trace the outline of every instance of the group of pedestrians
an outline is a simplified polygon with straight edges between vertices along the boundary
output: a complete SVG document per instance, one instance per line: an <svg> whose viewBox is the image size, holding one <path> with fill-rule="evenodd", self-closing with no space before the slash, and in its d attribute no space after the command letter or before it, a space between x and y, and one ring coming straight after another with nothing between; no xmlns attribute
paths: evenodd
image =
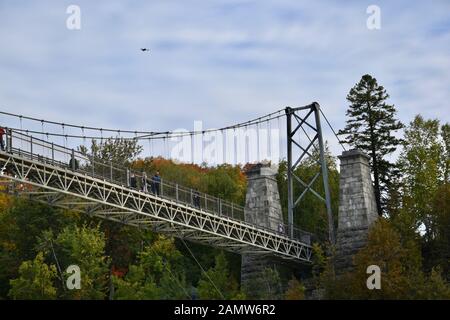
<svg viewBox="0 0 450 320"><path fill-rule="evenodd" d="M141 178L141 188L140 190L144 192L150 192L158 196L160 195L161 185L161 178L159 174L159 171L156 171L155 175L149 179L148 178L146 173L144 172ZM136 177L134 173L131 173L130 179L130 183L129 183L131 188L138 190L138 182Z"/></svg>

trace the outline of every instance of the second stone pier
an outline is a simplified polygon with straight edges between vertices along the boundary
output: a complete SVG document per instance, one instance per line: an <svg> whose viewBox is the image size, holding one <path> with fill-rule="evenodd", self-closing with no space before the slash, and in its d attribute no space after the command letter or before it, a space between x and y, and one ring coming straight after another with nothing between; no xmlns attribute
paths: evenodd
<svg viewBox="0 0 450 320"><path fill-rule="evenodd" d="M368 232L371 225L378 219L378 215L371 175L368 155L358 150L345 151L340 157L340 186L339 207L335 265L337 273L343 273L352 269L352 261L354 254L366 245Z"/></svg>
<svg viewBox="0 0 450 320"><path fill-rule="evenodd" d="M276 170L267 164L256 164L251 169L246 172L248 184L247 189L245 208L244 212L246 221L252 223L271 229L275 231L279 231L280 222L283 221L282 210L276 177ZM257 299L261 297L264 287L259 285L262 273L266 267L273 267L273 263L261 255L248 253L242 255L241 274L241 284L244 291L249 299Z"/></svg>

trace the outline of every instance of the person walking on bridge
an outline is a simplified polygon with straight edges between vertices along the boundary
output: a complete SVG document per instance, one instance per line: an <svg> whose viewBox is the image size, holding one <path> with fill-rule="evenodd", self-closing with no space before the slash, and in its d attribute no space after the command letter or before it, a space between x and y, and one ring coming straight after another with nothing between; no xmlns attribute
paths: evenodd
<svg viewBox="0 0 450 320"><path fill-rule="evenodd" d="M285 233L285 231L283 223L279 223L278 227L278 231L279 233L284 235Z"/></svg>
<svg viewBox="0 0 450 320"><path fill-rule="evenodd" d="M194 207L197 207L195 208L200 209L200 194L198 190L199 189L195 189L193 193L193 201Z"/></svg>
<svg viewBox="0 0 450 320"><path fill-rule="evenodd" d="M159 171L156 171L155 175L152 178L152 191L155 195L159 196L160 194L160 190L161 178L159 174Z"/></svg>
<svg viewBox="0 0 450 320"><path fill-rule="evenodd" d="M0 127L0 146L2 151L5 151L5 147L4 136L6 133L3 127Z"/></svg>
<svg viewBox="0 0 450 320"><path fill-rule="evenodd" d="M148 192L147 183L147 176L146 172L143 172L142 179L142 191L144 192Z"/></svg>
<svg viewBox="0 0 450 320"><path fill-rule="evenodd" d="M130 187L134 189L137 189L137 182L136 177L134 173L131 173L130 180Z"/></svg>
<svg viewBox="0 0 450 320"><path fill-rule="evenodd" d="M78 170L79 166L79 163L77 159L72 155L71 156L71 157L69 161L69 168L74 171Z"/></svg>

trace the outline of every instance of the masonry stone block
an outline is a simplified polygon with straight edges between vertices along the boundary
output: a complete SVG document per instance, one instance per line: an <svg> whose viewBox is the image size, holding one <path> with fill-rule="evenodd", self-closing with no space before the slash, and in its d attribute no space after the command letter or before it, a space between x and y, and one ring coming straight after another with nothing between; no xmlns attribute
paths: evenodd
<svg viewBox="0 0 450 320"><path fill-rule="evenodd" d="M340 157L340 186L339 207L335 266L338 274L351 270L353 265L353 257L360 249L366 245L368 232L370 227L378 218L375 196L370 173L369 158L366 154L358 150L345 151Z"/></svg>
<svg viewBox="0 0 450 320"><path fill-rule="evenodd" d="M258 164L246 173L248 182L247 187L246 200L244 212L245 221L258 224L259 225L275 231L279 231L279 223L283 220L279 194L276 178L276 171L268 165L262 164ZM255 286L258 282L264 269L271 266L272 262L260 255L247 253L242 255L241 272L241 285L248 298L252 299L256 299L261 296L262 291L267 289L261 287Z"/></svg>

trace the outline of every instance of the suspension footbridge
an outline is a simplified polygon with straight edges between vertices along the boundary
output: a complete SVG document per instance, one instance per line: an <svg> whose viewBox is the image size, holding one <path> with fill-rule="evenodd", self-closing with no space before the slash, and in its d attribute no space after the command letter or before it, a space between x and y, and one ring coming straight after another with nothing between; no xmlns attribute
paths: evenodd
<svg viewBox="0 0 450 320"><path fill-rule="evenodd" d="M159 193L154 193L137 189L130 184L130 178L133 174L137 179L142 179L142 172L134 172L130 169L99 159L94 156L33 136L21 128L6 128L6 146L0 153L0 174L10 191L31 197L31 199L96 217L140 228L148 228L156 232L212 246L241 254L247 253L276 256L280 258L305 263L311 262L312 251L311 242L311 234L294 227L290 215L288 224L281 220L269 223L279 228L272 228L247 218L243 206L197 191L163 179L159 182ZM310 111L305 118L294 116L299 123L292 135L288 131L289 141L301 147L303 157L317 140L323 154L323 145L320 126L315 126L315 134L306 147L302 147L293 138L295 132L305 123L310 115L315 113L317 121L319 108L317 104L316 110ZM290 184L299 179L293 173L301 158L293 164L291 157L289 170ZM327 184L326 167L322 155L319 162L325 185ZM306 191L314 191L311 186L318 174L311 183L306 183L300 180ZM290 196L290 210L302 199L304 192L296 201ZM323 199L329 207L329 194Z"/></svg>

